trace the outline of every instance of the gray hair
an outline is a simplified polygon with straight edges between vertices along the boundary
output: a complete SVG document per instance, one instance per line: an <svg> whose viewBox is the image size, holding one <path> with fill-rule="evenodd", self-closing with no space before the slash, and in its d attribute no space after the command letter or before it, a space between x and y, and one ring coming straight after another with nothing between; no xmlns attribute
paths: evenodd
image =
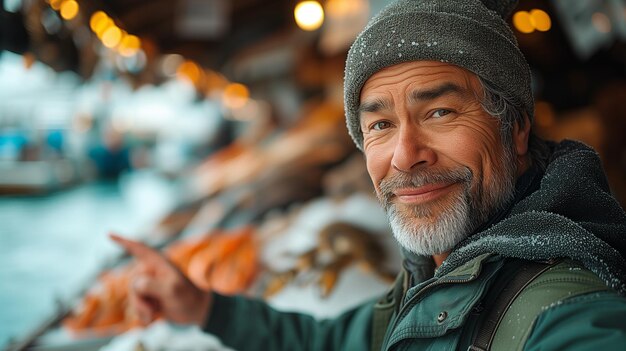
<svg viewBox="0 0 626 351"><path fill-rule="evenodd" d="M483 96L477 96L484 110L490 115L500 120L501 131L501 138L505 147L509 148L513 148L512 134L513 128L517 123L520 127L525 127L533 117L526 115L522 106L513 102L515 100L508 94L494 85L494 84L478 76L479 81L483 89ZM544 171L547 165L548 146L545 140L536 135L531 124L531 127L528 144L528 151L532 164L537 166Z"/></svg>

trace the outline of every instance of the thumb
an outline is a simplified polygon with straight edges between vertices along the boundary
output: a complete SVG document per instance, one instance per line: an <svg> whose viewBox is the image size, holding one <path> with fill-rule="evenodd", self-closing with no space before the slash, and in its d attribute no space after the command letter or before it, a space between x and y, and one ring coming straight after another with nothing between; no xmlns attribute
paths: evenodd
<svg viewBox="0 0 626 351"><path fill-rule="evenodd" d="M161 312L163 307L164 294L158 280L147 275L139 275L130 284L129 304L131 309L145 326L153 320L154 320L155 316Z"/></svg>

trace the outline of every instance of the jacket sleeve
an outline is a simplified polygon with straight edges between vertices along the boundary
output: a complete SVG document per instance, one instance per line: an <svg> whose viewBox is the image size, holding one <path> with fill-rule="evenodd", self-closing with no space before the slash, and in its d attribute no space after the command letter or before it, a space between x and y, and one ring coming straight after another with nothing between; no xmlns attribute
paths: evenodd
<svg viewBox="0 0 626 351"><path fill-rule="evenodd" d="M550 307L540 314L532 331L525 345L524 350L613 350L623 349L626 344L626 299L614 293L602 292L604 293L593 293L572 298Z"/></svg>
<svg viewBox="0 0 626 351"><path fill-rule="evenodd" d="M225 345L240 351L257 350L369 350L371 341L371 324L374 301L363 304L345 312L336 318L318 321L311 316L298 313L280 312L272 308L262 301L250 299L240 296L224 296L214 293L214 302L211 313L203 331L217 335Z"/></svg>

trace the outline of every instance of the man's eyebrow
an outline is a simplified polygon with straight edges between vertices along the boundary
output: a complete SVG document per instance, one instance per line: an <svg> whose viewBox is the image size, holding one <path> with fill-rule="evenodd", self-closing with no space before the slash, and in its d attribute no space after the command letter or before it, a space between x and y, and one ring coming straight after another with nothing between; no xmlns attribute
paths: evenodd
<svg viewBox="0 0 626 351"><path fill-rule="evenodd" d="M468 90L454 83L448 82L432 89L415 91L409 94L409 102L412 103L422 100L433 100L448 94L459 94L463 95L467 93ZM357 111L359 115L365 112L378 112L382 110L389 110L393 108L392 104L389 100L382 98L379 98L361 103Z"/></svg>
<svg viewBox="0 0 626 351"><path fill-rule="evenodd" d="M432 89L426 90L417 90L410 93L408 98L410 102L416 102L422 100L433 100L445 95L450 94L463 94L467 93L467 90L453 83L448 82L441 85Z"/></svg>
<svg viewBox="0 0 626 351"><path fill-rule="evenodd" d="M361 103L357 111L358 115L362 114L364 112L377 112L383 110L388 110L392 109L392 104L389 100L382 98L377 98L370 101L366 101Z"/></svg>

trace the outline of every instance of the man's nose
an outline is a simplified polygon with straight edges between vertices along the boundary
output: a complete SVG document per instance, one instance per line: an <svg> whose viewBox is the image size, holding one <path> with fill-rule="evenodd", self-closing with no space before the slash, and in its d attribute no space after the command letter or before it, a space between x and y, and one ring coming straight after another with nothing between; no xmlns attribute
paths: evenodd
<svg viewBox="0 0 626 351"><path fill-rule="evenodd" d="M402 128L399 132L396 143L392 160L392 166L399 171L404 172L410 172L418 168L431 166L438 160L435 152L429 144L427 138L416 130L416 128Z"/></svg>

